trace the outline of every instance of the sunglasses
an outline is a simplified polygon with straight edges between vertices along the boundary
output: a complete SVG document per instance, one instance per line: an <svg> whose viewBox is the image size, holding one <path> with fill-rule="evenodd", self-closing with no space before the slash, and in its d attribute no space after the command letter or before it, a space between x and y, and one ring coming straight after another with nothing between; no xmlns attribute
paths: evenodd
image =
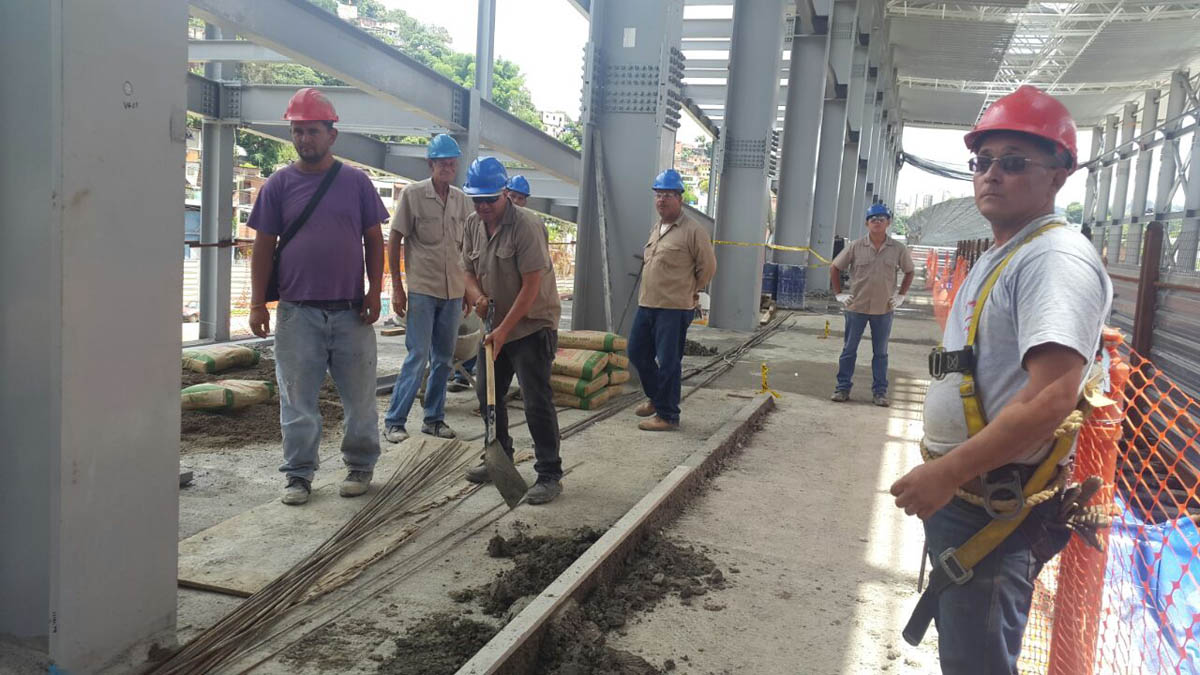
<svg viewBox="0 0 1200 675"><path fill-rule="evenodd" d="M497 195L496 196L484 197L472 197L473 203L477 205L482 204L492 204L499 200L501 196Z"/></svg>
<svg viewBox="0 0 1200 675"><path fill-rule="evenodd" d="M1045 168L1056 168L1047 164L1036 162L1027 157L1016 155L1006 155L998 158L987 156L976 156L968 160L968 167L974 173L979 175L986 174L993 164L997 164L1002 171L1007 174L1020 174L1027 170L1029 166L1041 166Z"/></svg>
<svg viewBox="0 0 1200 675"><path fill-rule="evenodd" d="M886 216L880 215L875 215L868 218L868 222L875 221L886 221L890 219Z"/></svg>

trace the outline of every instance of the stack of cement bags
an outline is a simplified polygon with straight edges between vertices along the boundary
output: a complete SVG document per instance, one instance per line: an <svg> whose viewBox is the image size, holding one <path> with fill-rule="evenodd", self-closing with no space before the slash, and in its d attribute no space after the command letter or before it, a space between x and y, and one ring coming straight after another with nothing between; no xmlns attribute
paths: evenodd
<svg viewBox="0 0 1200 675"><path fill-rule="evenodd" d="M561 331L558 337L558 349L554 363L551 384L555 393L554 400L556 404L586 410L592 410L600 407L612 397L623 393L623 384L629 380L629 359L624 353L628 341L620 335L599 331Z"/></svg>

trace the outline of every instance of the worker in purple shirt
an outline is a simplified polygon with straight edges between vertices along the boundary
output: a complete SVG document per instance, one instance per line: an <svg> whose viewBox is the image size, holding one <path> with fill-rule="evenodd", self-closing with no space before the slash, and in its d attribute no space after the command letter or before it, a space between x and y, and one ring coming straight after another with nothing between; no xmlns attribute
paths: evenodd
<svg viewBox="0 0 1200 675"><path fill-rule="evenodd" d="M331 102L318 90L306 87L293 95L283 119L291 121L292 140L300 160L274 173L260 190L247 225L257 231L252 256L251 330L264 338L270 333L270 316L266 307L277 244L279 248L277 276L279 300L274 352L278 385L286 485L282 501L290 506L307 503L318 462L321 431L318 394L328 370L336 385L344 408L344 435L340 448L348 473L339 490L342 497L355 497L367 492L380 451L376 403L376 337L371 325L379 318L384 244L380 226L389 216L369 178L361 171L336 161L330 152L339 134L333 124L339 119ZM326 192L318 193L328 179Z"/></svg>

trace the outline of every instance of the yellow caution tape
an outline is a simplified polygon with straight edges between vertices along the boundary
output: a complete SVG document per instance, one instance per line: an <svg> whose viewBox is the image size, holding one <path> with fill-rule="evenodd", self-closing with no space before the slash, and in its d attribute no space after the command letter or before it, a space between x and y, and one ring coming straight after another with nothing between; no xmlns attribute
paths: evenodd
<svg viewBox="0 0 1200 675"><path fill-rule="evenodd" d="M762 362L761 366L762 388L758 393L770 393L775 399L780 397L779 393L768 387L768 374L769 370L766 363Z"/></svg>
<svg viewBox="0 0 1200 675"><path fill-rule="evenodd" d="M715 240L711 243L715 245L727 245L747 247L763 247L775 250L798 252L807 252L825 265L830 265L831 261L823 257L818 253L809 247L800 247L775 244L740 242Z"/></svg>

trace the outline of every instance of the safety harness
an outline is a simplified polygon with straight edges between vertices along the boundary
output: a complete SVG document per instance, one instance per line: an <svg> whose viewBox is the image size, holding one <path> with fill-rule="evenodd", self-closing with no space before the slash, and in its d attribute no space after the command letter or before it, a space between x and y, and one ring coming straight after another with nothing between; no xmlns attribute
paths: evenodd
<svg viewBox="0 0 1200 675"><path fill-rule="evenodd" d="M958 548L948 548L937 555L937 564L931 572L929 582L903 632L904 639L914 646L919 644L936 612L938 595L952 584L965 584L973 577L973 568L1019 527L1034 507L1059 493L1064 486L1065 472L1057 471L1058 464L1069 454L1082 423L1093 407L1086 395L1056 431L1052 449L1023 484L1019 470L1013 469L1002 480L989 480L987 476L981 477L983 497L967 500L982 506L993 520ZM947 351L939 345L929 356L930 375L939 380L952 371L962 373L962 382L959 388L969 437L976 435L987 423L975 381L976 350L975 342L985 304L1001 273L1021 247L1052 229L1063 226L1063 222L1051 222L1037 229L1005 255L985 280L971 316L965 347L961 350ZM1088 480L1086 499L1062 507L1064 527L1075 528L1068 521L1074 517L1099 486L1098 481ZM1073 497L1083 497L1080 489L1072 487ZM1054 478L1060 478L1052 490L1046 488ZM923 449L926 460L934 458ZM960 489L959 495L969 496ZM1001 504L1009 508L997 508Z"/></svg>

